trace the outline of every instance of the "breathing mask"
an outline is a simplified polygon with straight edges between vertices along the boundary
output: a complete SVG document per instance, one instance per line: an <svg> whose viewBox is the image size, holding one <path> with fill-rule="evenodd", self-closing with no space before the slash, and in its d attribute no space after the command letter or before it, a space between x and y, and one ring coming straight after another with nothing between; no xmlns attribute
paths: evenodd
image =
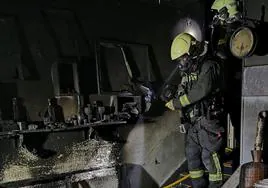
<svg viewBox="0 0 268 188"><path fill-rule="evenodd" d="M173 60L172 62L173 62L177 65L180 70L180 71L185 72L189 71L192 66L193 66L194 62L194 58L187 54L184 54L184 55L178 58Z"/></svg>

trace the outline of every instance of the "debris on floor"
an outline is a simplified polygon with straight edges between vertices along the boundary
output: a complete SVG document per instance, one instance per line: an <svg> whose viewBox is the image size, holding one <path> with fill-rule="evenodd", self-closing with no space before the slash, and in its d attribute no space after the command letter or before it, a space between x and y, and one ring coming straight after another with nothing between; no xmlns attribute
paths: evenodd
<svg viewBox="0 0 268 188"><path fill-rule="evenodd" d="M87 140L87 141L76 143L66 147L64 151L57 154L49 158L45 159L39 157L25 148L20 148L15 159L11 159L7 157L5 164L1 172L0 177L0 183L12 182L14 181L34 179L47 176L48 175L55 175L86 170L100 170L99 173L105 174L105 169L116 166L118 162L120 148L118 144L105 141Z"/></svg>

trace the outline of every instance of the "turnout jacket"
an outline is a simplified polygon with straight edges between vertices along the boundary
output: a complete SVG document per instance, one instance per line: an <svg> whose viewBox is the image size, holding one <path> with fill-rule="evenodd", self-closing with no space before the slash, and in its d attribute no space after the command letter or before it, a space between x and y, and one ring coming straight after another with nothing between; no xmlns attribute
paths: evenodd
<svg viewBox="0 0 268 188"><path fill-rule="evenodd" d="M180 109L190 115L190 119L194 116L200 116L206 114L211 101L215 96L216 93L220 93L224 87L223 68L221 63L211 59L204 59L199 65L197 71L188 73L182 73L182 77L181 84L179 85L176 97L173 100L173 105L175 109Z"/></svg>

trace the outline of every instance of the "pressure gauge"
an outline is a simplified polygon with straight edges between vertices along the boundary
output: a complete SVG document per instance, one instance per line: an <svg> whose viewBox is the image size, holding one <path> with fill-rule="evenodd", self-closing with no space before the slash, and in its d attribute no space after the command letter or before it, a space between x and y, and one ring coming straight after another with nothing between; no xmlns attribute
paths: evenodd
<svg viewBox="0 0 268 188"><path fill-rule="evenodd" d="M256 46L256 38L253 31L248 27L240 27L231 35L230 42L230 50L233 55L238 58L242 58L250 56L253 52Z"/></svg>

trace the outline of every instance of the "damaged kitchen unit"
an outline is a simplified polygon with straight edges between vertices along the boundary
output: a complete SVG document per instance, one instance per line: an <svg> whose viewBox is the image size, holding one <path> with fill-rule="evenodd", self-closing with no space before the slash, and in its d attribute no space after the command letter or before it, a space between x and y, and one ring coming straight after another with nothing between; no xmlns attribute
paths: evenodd
<svg viewBox="0 0 268 188"><path fill-rule="evenodd" d="M157 75L157 68L153 63L153 51L149 45L106 40L101 40L96 43L95 55L96 59L96 85L97 92L86 95L80 91L86 91L85 84L80 84L80 67L75 58L61 58L60 62L52 64L51 73L54 90L54 96L48 98L46 106L38 114L40 121L31 121L28 114L23 98L15 97L10 102L10 114L1 118L0 145L1 149L0 160L1 167L0 180L0 186L7 187L80 187L124 187L132 180L132 186L160 186L185 162L182 146L169 148L165 147L173 142L183 142L183 137L178 135L177 125L166 121L166 117L179 123L179 118L176 113L166 112L162 102L157 99L157 90L162 83L160 75ZM109 72L109 66L117 66L126 78L122 80L117 77L118 72ZM174 157L167 157L162 152L168 153ZM151 136L157 136L159 140L152 140ZM151 108L154 104L157 107Z"/></svg>

